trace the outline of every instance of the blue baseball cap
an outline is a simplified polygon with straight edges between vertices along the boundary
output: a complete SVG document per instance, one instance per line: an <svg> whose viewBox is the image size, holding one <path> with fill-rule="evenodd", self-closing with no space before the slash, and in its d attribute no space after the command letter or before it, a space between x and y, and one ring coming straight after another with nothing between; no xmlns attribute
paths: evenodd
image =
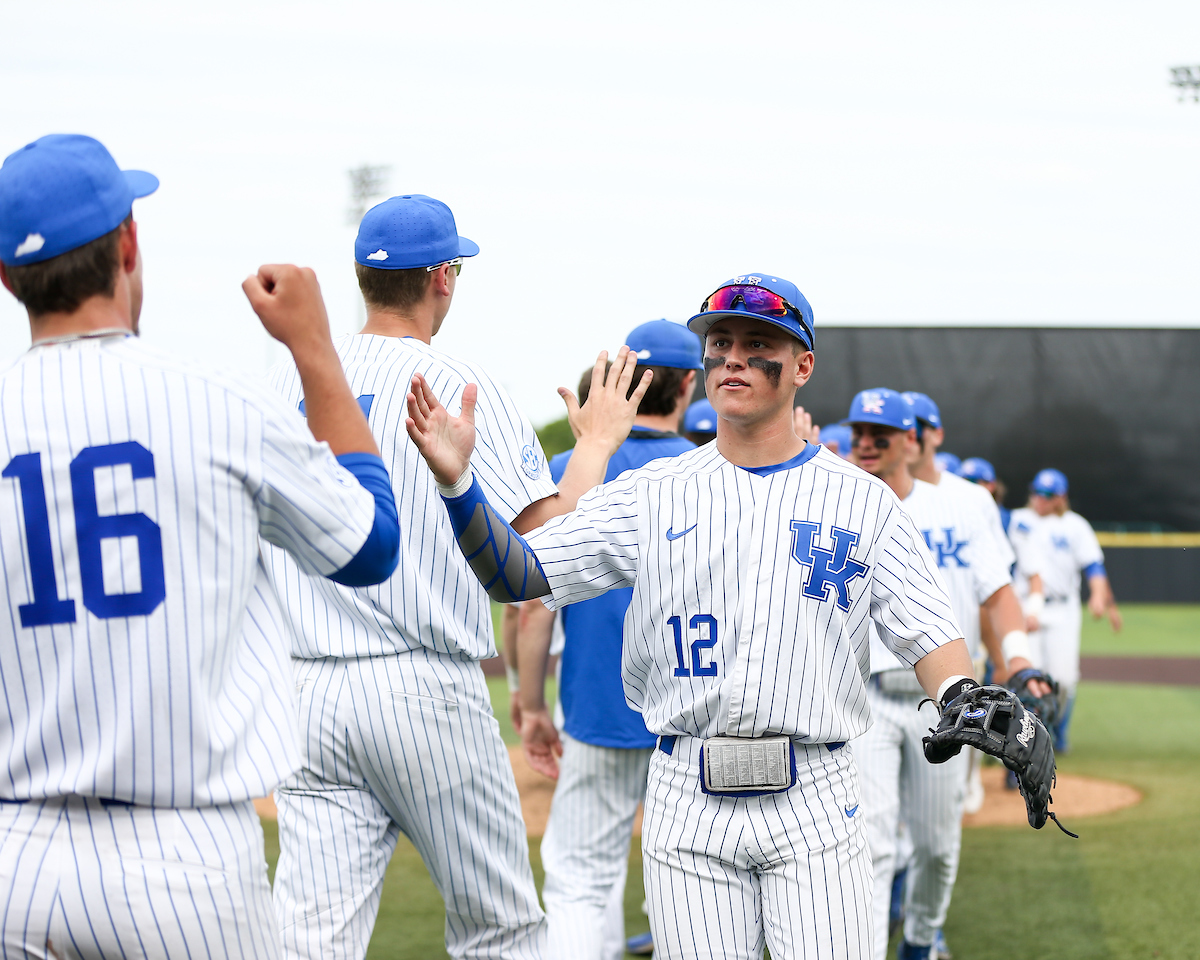
<svg viewBox="0 0 1200 960"><path fill-rule="evenodd" d="M844 424L832 424L824 427L820 430L819 439L820 443L827 446L836 442L838 446L838 455L848 459L852 444L852 432L849 426Z"/></svg>
<svg viewBox="0 0 1200 960"><path fill-rule="evenodd" d="M872 423L904 430L914 429L916 425L916 419L911 402L903 395L896 391L885 388L874 388L859 392L851 402L847 423Z"/></svg>
<svg viewBox="0 0 1200 960"><path fill-rule="evenodd" d="M935 455L934 460L935 464L940 471L951 473L956 475L960 472L962 462L960 458L952 453L946 452L940 452Z"/></svg>
<svg viewBox="0 0 1200 960"><path fill-rule="evenodd" d="M972 457L962 462L957 475L973 482L991 483L996 481L996 473L991 463L982 458Z"/></svg>
<svg viewBox="0 0 1200 960"><path fill-rule="evenodd" d="M9 266L23 266L51 259L99 238L117 228L130 214L134 199L152 194L159 186L158 178L144 171L120 170L108 150L98 140L78 134L52 134L38 139L8 156L0 168L0 261Z"/></svg>
<svg viewBox="0 0 1200 960"><path fill-rule="evenodd" d="M1040 471L1035 477L1030 487L1031 491L1036 494L1047 497L1066 495L1069 488L1067 477L1061 472L1055 469L1048 468Z"/></svg>
<svg viewBox="0 0 1200 960"><path fill-rule="evenodd" d="M801 341L808 350L813 350L815 343L814 320L811 306L796 286L788 281L763 272L733 277L720 285L702 304L701 312L689 319L687 326L701 337L705 336L712 324L722 317L756 317L780 328Z"/></svg>
<svg viewBox="0 0 1200 960"><path fill-rule="evenodd" d="M472 257L479 253L479 246L467 238L459 236L453 214L445 203L424 195L406 195L393 197L371 208L362 218L355 244L355 261L365 266L382 269L411 269L436 265L461 257Z"/></svg>
<svg viewBox="0 0 1200 960"><path fill-rule="evenodd" d="M690 405L685 413L684 424L684 432L691 433L715 433L717 428L717 416L711 403L706 399L702 399Z"/></svg>
<svg viewBox="0 0 1200 960"><path fill-rule="evenodd" d="M935 402L925 394L917 392L908 391L902 395L911 402L917 419L937 429L942 429L942 424L939 409Z"/></svg>
<svg viewBox="0 0 1200 960"><path fill-rule="evenodd" d="M660 319L641 324L628 334L626 343L637 356L639 363L651 366L671 367L685 369L702 369L702 344L699 338L684 325L664 319Z"/></svg>

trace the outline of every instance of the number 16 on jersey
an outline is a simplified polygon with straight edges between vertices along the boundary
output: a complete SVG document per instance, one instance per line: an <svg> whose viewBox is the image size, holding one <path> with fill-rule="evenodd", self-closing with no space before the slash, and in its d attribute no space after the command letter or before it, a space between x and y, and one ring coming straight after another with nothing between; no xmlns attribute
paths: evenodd
<svg viewBox="0 0 1200 960"><path fill-rule="evenodd" d="M101 515L98 510L95 476L97 468L128 465L135 480L155 477L153 454L138 442L128 442L84 448L70 463L71 492L84 607L99 619L150 615L165 599L165 580L160 526L143 513ZM18 481L24 521L32 602L20 605L18 611L22 628L76 622L75 600L59 598L48 509L40 451L13 456L0 475ZM102 542L107 539L136 539L141 590L134 592L106 593Z"/></svg>

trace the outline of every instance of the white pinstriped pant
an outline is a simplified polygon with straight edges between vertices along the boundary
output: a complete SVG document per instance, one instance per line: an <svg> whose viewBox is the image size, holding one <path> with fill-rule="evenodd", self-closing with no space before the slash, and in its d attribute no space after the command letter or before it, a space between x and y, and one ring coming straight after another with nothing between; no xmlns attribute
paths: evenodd
<svg viewBox="0 0 1200 960"><path fill-rule="evenodd" d="M937 722L936 708L930 703L917 710L923 694L890 694L881 692L873 682L866 688L874 725L851 744L862 778L862 798L873 863L875 900L874 923L876 960L886 958L890 893L896 865L898 823L903 818L913 847L908 869L904 938L915 945L930 945L945 920L958 868L968 758L965 750L944 764L930 764L924 756L921 740Z"/></svg>
<svg viewBox="0 0 1200 960"><path fill-rule="evenodd" d="M401 831L410 839L422 857L446 905L446 949L454 958L542 958L547 930L529 863L527 837L510 760L492 710L480 664L419 651L407 656L293 661L299 696L303 769L277 790L281 853L272 892L287 958L363 958L376 919L385 871Z"/></svg>
<svg viewBox="0 0 1200 960"><path fill-rule="evenodd" d="M643 855L655 955L659 959L724 957L730 960L759 960L765 941L774 960L860 960L871 955L871 865L860 809L858 778L850 751L844 747L831 751L824 745L796 745L797 783L787 792L752 798L717 798L700 790L697 738L678 738L671 757L655 749L650 764L643 834Z"/></svg>
<svg viewBox="0 0 1200 960"><path fill-rule="evenodd" d="M261 824L251 802L199 808L156 808L109 803L95 799L74 797L0 804L0 955L4 958L106 958L169 957L278 958L282 953L271 907Z"/></svg>
<svg viewBox="0 0 1200 960"><path fill-rule="evenodd" d="M620 960L625 954L623 899L634 817L646 791L647 770L653 748L629 749L602 747L578 741L563 732L563 757L541 850L545 876L543 894L549 926L547 960Z"/></svg>

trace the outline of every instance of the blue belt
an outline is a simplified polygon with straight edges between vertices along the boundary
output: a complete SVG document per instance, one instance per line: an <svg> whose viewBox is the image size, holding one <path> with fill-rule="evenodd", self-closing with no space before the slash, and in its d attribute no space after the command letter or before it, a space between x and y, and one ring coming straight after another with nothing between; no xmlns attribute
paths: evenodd
<svg viewBox="0 0 1200 960"><path fill-rule="evenodd" d="M659 737L657 747L661 751L670 757L673 753L677 739L677 735L665 735ZM839 749L845 745L845 741L839 742L831 742L824 744L831 753Z"/></svg>

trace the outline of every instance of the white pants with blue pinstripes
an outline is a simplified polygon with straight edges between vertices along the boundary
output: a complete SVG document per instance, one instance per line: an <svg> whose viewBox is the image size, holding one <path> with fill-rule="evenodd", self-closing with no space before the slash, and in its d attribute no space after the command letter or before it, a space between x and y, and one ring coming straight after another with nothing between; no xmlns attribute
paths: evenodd
<svg viewBox="0 0 1200 960"><path fill-rule="evenodd" d="M560 771L541 848L545 877L543 894L549 925L548 960L620 960L625 954L623 898L634 818L646 791L647 768L652 750L602 747L575 740L564 732Z"/></svg>
<svg viewBox="0 0 1200 960"><path fill-rule="evenodd" d="M7 960L19 958L279 958L280 946L271 906L260 822L251 802L200 808L150 808L72 797L0 805L0 955Z"/></svg>
<svg viewBox="0 0 1200 960"><path fill-rule="evenodd" d="M797 783L786 792L751 798L714 797L700 791L698 761L700 740L680 737L670 757L656 749L650 763L643 833L643 856L656 958L719 958L759 960L765 942L774 960L860 960L871 956L871 872L867 841L861 819L858 780L850 750L796 744Z"/></svg>
<svg viewBox="0 0 1200 960"><path fill-rule="evenodd" d="M299 696L303 769L277 791L281 852L272 895L282 929L285 956L319 959L364 957L375 922L385 871L401 832L419 851L446 905L446 948L454 958L542 958L546 930L529 863L527 837L508 752L502 741L479 663L418 651L410 656L293 661Z"/></svg>
<svg viewBox="0 0 1200 960"><path fill-rule="evenodd" d="M874 725L852 744L862 777L864 811L873 860L875 900L875 959L886 958L889 905L892 881L897 867L897 831L901 818L906 825L913 850L908 862L904 938L915 945L930 945L945 920L958 868L968 760L966 750L944 764L930 764L925 758L921 741L938 719L935 705L928 703L918 710L923 694L885 694L872 683L867 690Z"/></svg>

